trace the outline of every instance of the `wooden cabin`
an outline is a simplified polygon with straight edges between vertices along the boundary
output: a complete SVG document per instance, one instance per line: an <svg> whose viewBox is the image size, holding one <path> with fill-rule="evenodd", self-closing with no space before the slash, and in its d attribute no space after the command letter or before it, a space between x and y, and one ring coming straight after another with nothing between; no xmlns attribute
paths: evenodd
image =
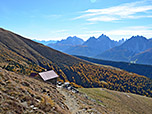
<svg viewBox="0 0 152 114"><path fill-rule="evenodd" d="M51 83L55 85L57 84L57 79L59 76L52 70L48 71L47 71L39 73L40 76L43 80L44 81L48 83Z"/></svg>

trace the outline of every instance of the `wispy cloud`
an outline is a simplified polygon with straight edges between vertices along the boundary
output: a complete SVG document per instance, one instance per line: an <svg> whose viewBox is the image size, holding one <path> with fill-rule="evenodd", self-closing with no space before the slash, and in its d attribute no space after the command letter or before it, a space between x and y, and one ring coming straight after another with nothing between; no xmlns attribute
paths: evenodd
<svg viewBox="0 0 152 114"><path fill-rule="evenodd" d="M103 21L108 22L109 21L120 20L118 18L111 16L97 16L99 17L95 17L87 19L87 21Z"/></svg>
<svg viewBox="0 0 152 114"><path fill-rule="evenodd" d="M112 39L115 40L119 40L123 38L127 39L131 37L132 36L140 35L144 36L148 38L152 38L152 26L131 26L129 27L124 27L119 29L111 30L105 30L107 31L103 30L91 31L86 31L82 33L84 34L76 34L77 36L84 39L85 40L87 40L89 37L94 36L97 38L98 37L102 34L104 34L108 36Z"/></svg>
<svg viewBox="0 0 152 114"><path fill-rule="evenodd" d="M117 37L115 36L119 37L117 36L121 37L120 36L125 38L133 36L140 35L144 36L148 38L151 38L152 36L152 29L147 27L141 26L134 26L136 27L131 27L120 29L108 31L105 31L105 34L112 36L113 36Z"/></svg>
<svg viewBox="0 0 152 114"><path fill-rule="evenodd" d="M83 18L86 19L88 21L113 21L125 19L130 19L147 18L151 18L152 16L152 12L149 11L152 11L152 5L151 1L147 0L143 0L145 1L141 1L135 2L127 3L116 6L103 9L89 9L85 11L83 11L83 14L73 19L76 19L74 20Z"/></svg>

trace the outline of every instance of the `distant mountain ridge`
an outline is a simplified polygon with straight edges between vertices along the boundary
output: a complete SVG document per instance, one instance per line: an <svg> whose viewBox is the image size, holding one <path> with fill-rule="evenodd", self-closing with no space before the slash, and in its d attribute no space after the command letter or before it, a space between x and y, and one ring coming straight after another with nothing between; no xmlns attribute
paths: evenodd
<svg viewBox="0 0 152 114"><path fill-rule="evenodd" d="M97 38L94 37L90 37L87 41L83 41L82 39L75 37L77 36L72 37L68 37L67 39L59 41L56 43L52 44L48 44L49 47L53 48L66 53L73 55L77 55L90 56L92 57L96 55L109 49L119 45L123 43L124 41L124 39L120 40L121 41L116 41L112 40L107 36L103 34Z"/></svg>
<svg viewBox="0 0 152 114"><path fill-rule="evenodd" d="M84 40L75 36L71 37L70 35L67 39L64 39L60 41L58 41L55 43L50 43L46 46L48 46L52 48L60 51L65 52L65 49L66 51L69 47L70 48L74 46L81 45L83 44Z"/></svg>
<svg viewBox="0 0 152 114"><path fill-rule="evenodd" d="M56 40L51 40L47 41L45 40L41 40L33 39L33 41L44 44L45 45L47 45L51 43L56 43L58 41Z"/></svg>
<svg viewBox="0 0 152 114"><path fill-rule="evenodd" d="M140 35L134 36L133 35L130 39L126 40L123 39L118 41L111 40L109 37L103 34L97 38L93 37L90 37L87 41L83 41L82 39L75 36L73 37L70 36L66 39L59 41L55 42L57 43L51 43L47 45L52 48L63 52L72 55L85 56L100 59L114 61L118 61L135 63L152 65L152 54L151 50L152 46L152 38L150 39L148 39L143 36L138 36Z"/></svg>
<svg viewBox="0 0 152 114"><path fill-rule="evenodd" d="M82 45L84 42L84 40L75 36L71 37L70 35L69 37L66 38L68 39L64 39L60 41L57 41L56 44L60 44L73 45Z"/></svg>
<svg viewBox="0 0 152 114"><path fill-rule="evenodd" d="M141 36L136 35L138 36L133 36L122 44L122 45L115 47L100 54L95 57L97 58L106 60L119 61L123 61L127 62L136 61L138 63L143 64L147 63L145 64L152 64L152 63L151 59L147 61L147 59L151 57L152 56L150 52L151 52L151 49L149 48L152 48L152 43L150 39L146 39L145 37ZM144 54L146 53L147 56L145 57L142 55ZM140 58L139 56L140 54ZM147 52L144 52L145 51Z"/></svg>
<svg viewBox="0 0 152 114"><path fill-rule="evenodd" d="M84 45L93 49L94 50L98 50L99 53L104 52L104 51L114 47L120 45L120 43L116 41L112 40L107 36L103 34L97 38L94 37L90 37L86 42L85 41L83 45Z"/></svg>

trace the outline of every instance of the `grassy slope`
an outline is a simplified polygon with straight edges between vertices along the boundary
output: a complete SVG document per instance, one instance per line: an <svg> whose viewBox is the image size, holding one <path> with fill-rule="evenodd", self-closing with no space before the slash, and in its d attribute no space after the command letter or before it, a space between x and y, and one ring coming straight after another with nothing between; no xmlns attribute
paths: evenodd
<svg viewBox="0 0 152 114"><path fill-rule="evenodd" d="M106 107L106 109L115 113L118 114L150 114L152 113L152 98L149 98L142 96L129 93L118 92L105 89L101 88L83 88L79 89L80 92L84 93L89 97L87 98L94 100L99 104Z"/></svg>
<svg viewBox="0 0 152 114"><path fill-rule="evenodd" d="M69 55L60 52L52 49L48 47L30 40L18 35L0 28L0 41L1 45L0 52L0 66L8 70L10 70L15 72L29 75L31 71L32 72L39 72L44 71L45 68L49 70L52 69L54 70L60 75L60 79L66 80L77 84L86 87L104 87L115 90L122 91L131 92L144 95L151 96L152 96L152 81L148 78L135 74L131 74L125 71L115 70L116 69L107 68L96 65L90 63ZM105 82L107 83L102 83Z"/></svg>

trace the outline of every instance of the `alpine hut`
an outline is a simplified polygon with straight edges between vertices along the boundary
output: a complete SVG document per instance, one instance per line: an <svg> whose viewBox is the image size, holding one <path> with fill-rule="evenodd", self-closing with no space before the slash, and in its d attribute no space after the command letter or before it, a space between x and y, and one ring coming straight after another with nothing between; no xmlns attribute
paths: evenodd
<svg viewBox="0 0 152 114"><path fill-rule="evenodd" d="M45 81L49 83L51 82L51 83L56 85L57 81L57 79L59 76L52 70L48 71L47 71L39 73L40 77Z"/></svg>

